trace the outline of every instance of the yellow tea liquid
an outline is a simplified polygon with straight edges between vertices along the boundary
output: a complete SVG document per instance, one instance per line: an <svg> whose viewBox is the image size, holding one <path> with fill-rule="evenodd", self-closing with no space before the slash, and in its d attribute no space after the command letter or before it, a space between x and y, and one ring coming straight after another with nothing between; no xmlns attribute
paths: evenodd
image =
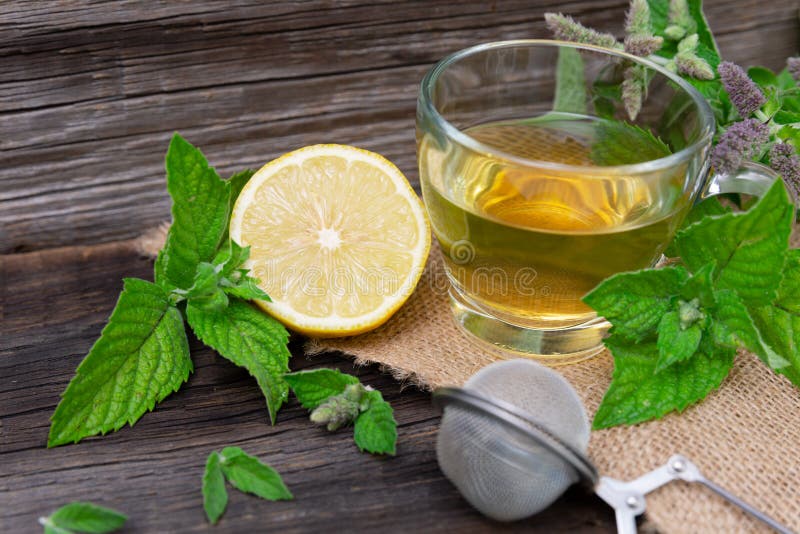
<svg viewBox="0 0 800 534"><path fill-rule="evenodd" d="M419 152L422 189L434 231L442 247L449 278L461 295L476 306L505 321L529 328L556 328L580 324L595 316L580 298L611 274L649 267L660 257L689 206L689 193L683 191L685 168L634 175L609 166L605 173L597 162L605 160L601 119L573 116L563 119L532 119L484 124L465 130L471 137L502 153L524 159L584 166L592 171L574 172L508 163L509 159L476 152L451 144L443 149L428 135L421 131ZM629 154L614 153L614 165L638 163L647 151L633 151ZM632 128L630 135L640 134Z"/></svg>

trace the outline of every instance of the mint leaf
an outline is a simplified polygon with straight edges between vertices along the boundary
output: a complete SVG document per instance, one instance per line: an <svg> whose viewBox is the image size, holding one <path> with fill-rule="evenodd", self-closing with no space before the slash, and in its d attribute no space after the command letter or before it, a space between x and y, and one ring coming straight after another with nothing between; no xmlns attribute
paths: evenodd
<svg viewBox="0 0 800 534"><path fill-rule="evenodd" d="M284 378L291 388L301 405L306 409L313 410L331 397L342 393L347 385L360 383L356 377L333 369L318 369L306 371L300 371L284 375Z"/></svg>
<svg viewBox="0 0 800 534"><path fill-rule="evenodd" d="M121 528L127 520L127 516L115 510L86 502L73 502L62 507L48 517L39 520L44 526L45 532L61 533L75 531L93 534L101 534L115 531Z"/></svg>
<svg viewBox="0 0 800 534"><path fill-rule="evenodd" d="M687 360L694 355L701 341L702 331L700 325L694 324L686 328L682 327L678 311L672 311L665 314L659 324L657 344L658 354L658 360L656 364L655 372L659 373L673 364Z"/></svg>
<svg viewBox="0 0 800 534"><path fill-rule="evenodd" d="M790 363L775 351L762 337L761 333L756 327L749 311L739 296L733 290L721 290L716 293L717 306L715 310L714 335L716 344L734 348L743 347L758 355L767 365L774 369L785 367Z"/></svg>
<svg viewBox="0 0 800 534"><path fill-rule="evenodd" d="M101 335L79 366L53 415L48 441L48 448L71 442L76 442L85 437L118 429L127 423L133 425L140 417L187 380L192 368L188 345L180 312L171 305L164 290L156 285L139 279L129 278L124 280L124 289L110 318Z"/></svg>
<svg viewBox="0 0 800 534"><path fill-rule="evenodd" d="M226 294L245 300L257 300L271 301L270 297L258 285L260 280L243 274L248 271L241 270L239 279L234 285L230 285L227 281L223 282L222 288Z"/></svg>
<svg viewBox="0 0 800 534"><path fill-rule="evenodd" d="M250 169L246 169L231 176L226 182L230 185L229 206L229 213L232 213L235 203L244 187L255 173L256 172ZM229 233L227 224L222 238L222 242L229 240Z"/></svg>
<svg viewBox="0 0 800 534"><path fill-rule="evenodd" d="M702 307L711 308L715 306L716 300L712 281L713 275L716 265L712 262L697 270L685 283L680 291L680 296L686 301L691 301L696 298Z"/></svg>
<svg viewBox="0 0 800 534"><path fill-rule="evenodd" d="M686 270L680 267L672 267L655 270L645 270L637 272L617 274L605 280L583 298L584 302L613 324L613 333L630 340L641 340L654 335L657 327L663 315L672 308L674 298L688 278Z"/></svg>
<svg viewBox="0 0 800 534"><path fill-rule="evenodd" d="M233 175L227 180L230 185L230 211L232 212L233 208L238 197L244 187L249 181L255 173L256 171L250 169L246 169Z"/></svg>
<svg viewBox="0 0 800 534"><path fill-rule="evenodd" d="M364 393L369 403L368 408L359 415L355 422L354 439L360 450L376 454L384 454L395 455L396 451L395 445L397 438L397 424L393 416L393 411L390 405L383 398L380 392L375 390L371 390Z"/></svg>
<svg viewBox="0 0 800 534"><path fill-rule="evenodd" d="M217 522L226 509L228 498L219 454L215 450L208 456L202 482L202 489L204 509L209 520L213 525Z"/></svg>
<svg viewBox="0 0 800 534"><path fill-rule="evenodd" d="M277 412L288 397L288 386L282 375L289 371L288 364L290 354L287 348L288 333L282 324L268 315L257 310L246 302L233 298L227 307L219 311L211 311L199 308L189 301L186 312L188 322L199 339L205 344L213 348L222 356L236 364L247 369L250 374L255 377L265 397L271 421L274 425Z"/></svg>
<svg viewBox="0 0 800 534"><path fill-rule="evenodd" d="M675 243L682 259L692 272L711 262L716 262L715 286L720 289L730 289L736 291L748 305L769 304L774 300L781 278L780 274L794 216L794 206L790 201L781 180L776 180L767 193L749 211L742 213L733 213L711 218L705 218L678 233Z"/></svg>
<svg viewBox="0 0 800 534"><path fill-rule="evenodd" d="M583 60L578 49L566 47L560 47L558 52L555 95L553 105L553 111L580 114L587 115L587 94Z"/></svg>
<svg viewBox="0 0 800 534"><path fill-rule="evenodd" d="M165 245L156 261L155 268L156 283L168 289L180 288L185 289L192 285L197 266L201 262L212 260L227 228L229 213L230 184L221 180L215 170L209 166L203 154L179 135L175 134L172 139L166 156L167 188L172 198L172 223Z"/></svg>
<svg viewBox="0 0 800 534"><path fill-rule="evenodd" d="M710 197L693 206L682 223L681 230L702 219L707 216L712 216L723 215L732 211L730 207L724 205L719 201L718 197ZM677 257L679 253L674 241L667 247L664 254L669 257Z"/></svg>
<svg viewBox="0 0 800 534"><path fill-rule="evenodd" d="M777 372L784 375L797 386L800 387L800 306L798 302L798 294L800 294L800 250L794 249L789 251L784 266L782 279L779 286L775 303L770 306L751 307L749 311L755 326L764 344L772 348L783 357L785 363L779 362L772 362L762 357L770 367Z"/></svg>
<svg viewBox="0 0 800 534"><path fill-rule="evenodd" d="M250 246L243 247L234 241L229 239L225 243L220 249L213 260L213 265L222 265L222 276L229 277L249 258L250 252Z"/></svg>
<svg viewBox="0 0 800 534"><path fill-rule="evenodd" d="M776 305L785 310L791 313L800 314L800 249L792 249L787 253L782 273L781 283L780 283L777 294Z"/></svg>
<svg viewBox="0 0 800 534"><path fill-rule="evenodd" d="M650 131L622 121L608 120L597 121L594 131L596 137L593 143L590 158L595 165L606 166L623 165L658 159L671 154L670 148Z"/></svg>
<svg viewBox="0 0 800 534"><path fill-rule="evenodd" d="M800 345L800 315L796 314L774 306L764 306L751 309L751 314L753 321L764 341L782 355L789 365L776 368L771 366L776 372L785 376L796 386L800 388L800 353L798 349Z"/></svg>
<svg viewBox="0 0 800 534"><path fill-rule="evenodd" d="M192 286L186 292L186 298L196 298L209 297L216 291L219 280L221 276L215 265L205 262L201 262L197 268Z"/></svg>
<svg viewBox="0 0 800 534"><path fill-rule="evenodd" d="M222 470L226 478L234 487L243 492L250 493L267 500L292 500L293 496L282 480L281 476L270 466L261 462L255 457L249 455L237 447L227 447L220 452Z"/></svg>
<svg viewBox="0 0 800 534"><path fill-rule="evenodd" d="M672 411L682 411L690 405L702 399L711 391L717 388L730 371L735 354L735 349L716 348L706 340L702 339L698 352L688 360L672 365L655 374L658 350L654 342L634 344L614 334L604 341L614 356L614 369L611 383L594 418L593 429L600 429L622 424L633 424L661 417Z"/></svg>

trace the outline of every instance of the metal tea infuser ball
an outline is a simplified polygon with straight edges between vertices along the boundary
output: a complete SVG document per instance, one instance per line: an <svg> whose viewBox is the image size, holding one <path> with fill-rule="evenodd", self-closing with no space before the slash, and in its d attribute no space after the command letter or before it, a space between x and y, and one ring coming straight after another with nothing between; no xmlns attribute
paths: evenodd
<svg viewBox="0 0 800 534"><path fill-rule="evenodd" d="M680 455L673 455L666 464L632 481L626 482L599 475L596 468L585 455L590 433L590 426L582 404L574 389L558 372L532 361L519 359L493 363L472 376L462 388L438 388L433 395L434 402L444 411L437 440L437 457L441 469L467 500L483 514L500 521L512 521L531 516L546 508L574 483L583 482L615 510L618 532L622 534L636 533L635 517L645 512L645 495L673 480L699 483L781 533L791 534L790 530L702 476L696 466Z"/></svg>

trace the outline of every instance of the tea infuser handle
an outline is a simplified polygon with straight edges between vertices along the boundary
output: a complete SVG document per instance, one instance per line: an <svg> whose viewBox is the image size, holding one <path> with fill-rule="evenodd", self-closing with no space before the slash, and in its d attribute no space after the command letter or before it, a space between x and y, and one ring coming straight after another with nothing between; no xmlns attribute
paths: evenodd
<svg viewBox="0 0 800 534"><path fill-rule="evenodd" d="M740 168L733 172L725 174L719 173L712 173L704 190L697 200L703 200L712 196L729 193L739 193L762 197L776 179L780 179L778 174L766 166L752 162L744 162Z"/></svg>
<svg viewBox="0 0 800 534"><path fill-rule="evenodd" d="M623 482L603 475L595 488L595 493L603 500L614 509L618 534L637 534L636 517L644 512L646 505L644 495L630 487L630 483Z"/></svg>
<svg viewBox="0 0 800 534"><path fill-rule="evenodd" d="M667 465L675 478L689 482L695 482L703 485L721 497L762 522L766 524L776 531L782 534L794 534L791 530L752 506L706 478L702 475L696 465L681 455L674 455L669 461Z"/></svg>

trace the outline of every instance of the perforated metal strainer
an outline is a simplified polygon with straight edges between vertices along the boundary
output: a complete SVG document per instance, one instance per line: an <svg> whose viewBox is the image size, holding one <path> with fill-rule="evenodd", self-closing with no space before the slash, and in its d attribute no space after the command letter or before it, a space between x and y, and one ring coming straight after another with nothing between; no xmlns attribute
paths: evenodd
<svg viewBox="0 0 800 534"><path fill-rule="evenodd" d="M645 494L675 479L700 483L781 533L791 534L790 530L703 477L695 466L684 457L675 454L665 465L629 482L602 477L585 454L589 439L590 426L581 402L573 388L561 375L549 368L528 360L509 360L488 365L470 378L463 388L440 388L434 392L434 402L444 410L437 442L437 456L441 469L467 500L483 514L500 521L511 521L534 515L551 504L572 484L582 481L615 510L619 533L636 533L635 517L645 511Z"/></svg>

